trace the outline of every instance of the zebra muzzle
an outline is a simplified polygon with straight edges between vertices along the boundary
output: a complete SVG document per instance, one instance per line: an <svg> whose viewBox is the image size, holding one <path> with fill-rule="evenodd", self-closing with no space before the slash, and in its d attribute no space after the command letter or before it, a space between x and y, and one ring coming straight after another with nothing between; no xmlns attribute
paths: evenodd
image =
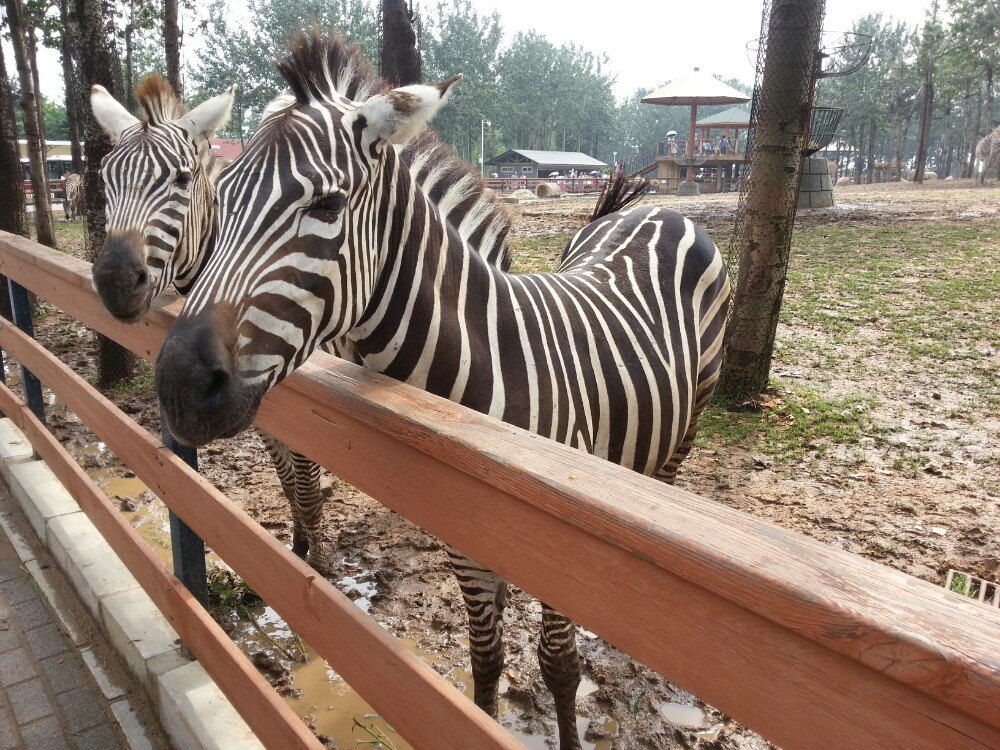
<svg viewBox="0 0 1000 750"><path fill-rule="evenodd" d="M102 250L93 264L93 284L106 309L117 318L126 322L135 322L143 316L148 309L152 298L152 285L149 272L146 266L142 234L134 231L124 232L108 232Z"/></svg>

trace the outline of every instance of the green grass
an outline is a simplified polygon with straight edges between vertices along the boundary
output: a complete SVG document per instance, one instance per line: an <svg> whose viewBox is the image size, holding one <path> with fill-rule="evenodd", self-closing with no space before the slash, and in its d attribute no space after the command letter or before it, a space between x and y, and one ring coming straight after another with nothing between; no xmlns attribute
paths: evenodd
<svg viewBox="0 0 1000 750"><path fill-rule="evenodd" d="M802 460L810 451L819 456L828 455L834 447L858 446L863 437L880 435L883 430L871 417L871 403L858 397L830 398L804 387L785 383L779 380L756 404L746 405L745 410L731 411L720 403L711 402L699 420L698 443L704 447L719 446L738 447L788 463Z"/></svg>
<svg viewBox="0 0 1000 750"><path fill-rule="evenodd" d="M154 386L154 377L155 371L152 363L140 359L135 362L135 374L130 378L111 387L107 393L112 396L124 396L141 394L151 391Z"/></svg>
<svg viewBox="0 0 1000 750"><path fill-rule="evenodd" d="M513 273L524 273L547 272L554 270L565 247L573 236L575 232L562 232L523 238L515 238L511 240L510 245L513 255L513 260L511 269Z"/></svg>
<svg viewBox="0 0 1000 750"><path fill-rule="evenodd" d="M1000 266L989 255L1000 243L1000 230L994 221L970 221L966 223L906 223L882 227L819 227L797 233L794 238L782 315L783 323L822 332L828 341L837 344L858 342L896 349L923 367L944 362L974 363L983 358L983 350L1000 347L1000 329L994 324L1000 314Z"/></svg>

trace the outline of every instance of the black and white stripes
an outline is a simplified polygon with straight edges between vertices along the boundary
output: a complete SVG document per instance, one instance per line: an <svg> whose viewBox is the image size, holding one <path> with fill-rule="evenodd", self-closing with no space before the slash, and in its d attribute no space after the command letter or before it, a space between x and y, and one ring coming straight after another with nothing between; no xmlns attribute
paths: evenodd
<svg viewBox="0 0 1000 750"><path fill-rule="evenodd" d="M398 148L446 102L458 78L436 86L411 86L386 92L377 84L352 80L366 70L354 48L315 34L298 38L279 67L296 97L270 114L243 154L218 181L219 215L212 253L161 353L156 375L161 402L174 432L195 445L248 427L263 395L326 341L342 340L362 365L508 422L647 474L673 474L691 445L697 419L717 379L729 284L721 255L704 232L682 216L661 208L641 206L601 216L574 236L556 273L515 276L505 272L507 217L471 171L453 159ZM452 558L470 615L470 641L477 704L493 712L503 659L501 631L507 584L499 577L453 551ZM555 697L562 748L579 748L573 705L580 672L572 623L544 606L539 656L543 677ZM354 98L349 92L381 92Z"/></svg>

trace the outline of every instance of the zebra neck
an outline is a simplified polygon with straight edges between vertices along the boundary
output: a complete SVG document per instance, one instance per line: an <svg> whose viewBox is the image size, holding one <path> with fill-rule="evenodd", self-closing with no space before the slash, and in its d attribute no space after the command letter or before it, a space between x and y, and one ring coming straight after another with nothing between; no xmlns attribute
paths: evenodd
<svg viewBox="0 0 1000 750"><path fill-rule="evenodd" d="M195 279L206 258L208 242L215 216L214 187L215 181L223 165L211 153L201 157L200 167L194 176L190 197L189 206L176 252L174 286L180 294L186 295Z"/></svg>
<svg viewBox="0 0 1000 750"><path fill-rule="evenodd" d="M487 261L478 247L467 241L455 227L460 221L456 207L462 202L453 196L434 202L412 178L406 167L385 170L378 200L389 207L376 226L378 271L364 315L350 333L359 360L367 367L441 395L451 398L456 378L430 379L433 364L439 366L443 357L454 361L454 368L446 365L445 370L461 370L476 345L488 335L474 319L481 322L489 296L506 275ZM468 306L478 306L479 313L466 316Z"/></svg>

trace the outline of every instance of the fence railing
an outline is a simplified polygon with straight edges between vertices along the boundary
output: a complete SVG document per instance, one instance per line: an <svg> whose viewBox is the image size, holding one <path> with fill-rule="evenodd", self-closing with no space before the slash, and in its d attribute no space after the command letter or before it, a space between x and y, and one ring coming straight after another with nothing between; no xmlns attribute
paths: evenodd
<svg viewBox="0 0 1000 750"><path fill-rule="evenodd" d="M682 686L784 748L1000 748L1000 613L924 582L510 426L326 355L316 355L263 400L258 420L260 427ZM28 366L296 630L416 748L518 747L512 738L350 602L129 419L80 384L67 388L68 376L9 326L1 327L0 344ZM12 235L0 235L0 272L147 359L153 359L180 303L159 304L143 322L129 327L105 314L90 286L89 265ZM256 730L245 693L208 661L205 665Z"/></svg>
<svg viewBox="0 0 1000 750"><path fill-rule="evenodd" d="M486 178L487 186L499 193L506 194L519 189L526 189L534 192L536 187L542 183L558 183L563 192L569 194L595 194L600 192L607 182L607 177L591 176L572 178L568 177L534 178L510 177Z"/></svg>

